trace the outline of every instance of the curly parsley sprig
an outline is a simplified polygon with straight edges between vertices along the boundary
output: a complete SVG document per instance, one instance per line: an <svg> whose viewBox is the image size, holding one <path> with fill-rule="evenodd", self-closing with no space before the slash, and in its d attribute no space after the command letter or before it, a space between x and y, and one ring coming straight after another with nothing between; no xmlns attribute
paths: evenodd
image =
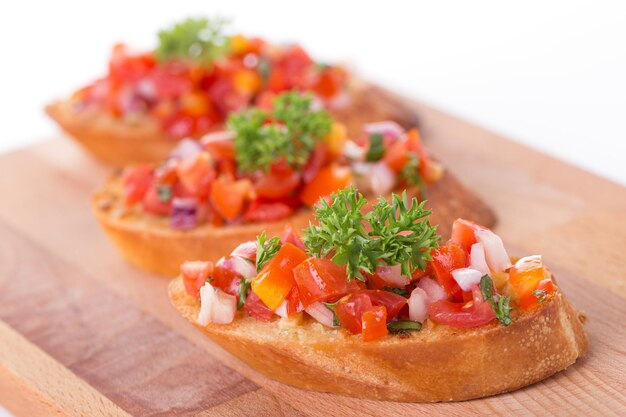
<svg viewBox="0 0 626 417"><path fill-rule="evenodd" d="M259 235L257 236L256 247L256 266L257 272L260 272L267 262L269 262L276 254L280 249L280 245L281 245L279 237L273 237L267 241L266 232L264 231Z"/></svg>
<svg viewBox="0 0 626 417"><path fill-rule="evenodd" d="M235 132L234 144L238 167L245 172L253 172L260 169L267 171L274 162L283 159L291 166L295 168L300 168L305 165L317 143L329 134L332 126L332 120L329 114L323 110L313 110L311 106L312 100L309 95L303 95L297 92L287 92L275 97L271 112L256 108L248 109L230 116L227 123L229 129Z"/></svg>
<svg viewBox="0 0 626 417"><path fill-rule="evenodd" d="M304 234L304 241L310 254L317 256L332 256L333 262L345 267L349 281L355 278L364 280L363 272L373 274L378 266L401 265L402 274L409 276L417 269L424 270L430 257L431 249L435 248L440 236L436 234L437 226L431 226L427 218L431 212L424 209L424 203L418 203L415 197L409 202L405 192L400 196L393 194L391 203L381 197L370 213L363 215L361 210L368 201L352 187L333 194L331 203L321 200L316 210L315 216L319 224L315 225L311 224Z"/></svg>
<svg viewBox="0 0 626 417"><path fill-rule="evenodd" d="M211 20L204 18L190 18L174 25L173 27L160 31L158 35L159 43L155 51L155 55L160 62L164 62L173 59L177 59L190 60L205 65L210 65L216 60L225 55L229 47L229 38L225 35L223 30L227 23L225 19L216 18Z"/></svg>

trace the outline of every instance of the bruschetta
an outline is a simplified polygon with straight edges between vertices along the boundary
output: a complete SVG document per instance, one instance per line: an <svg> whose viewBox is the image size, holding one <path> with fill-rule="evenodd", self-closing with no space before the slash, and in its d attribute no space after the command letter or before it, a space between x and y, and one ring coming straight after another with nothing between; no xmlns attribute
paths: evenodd
<svg viewBox="0 0 626 417"><path fill-rule="evenodd" d="M189 19L159 33L159 44L154 51L135 53L122 44L114 46L107 75L78 90L71 97L48 105L46 111L63 129L86 149L104 161L117 166L163 160L180 138L198 138L213 130L220 130L229 113L250 105L268 103L275 94L294 89L314 93L316 102L333 112L349 130L358 129L367 121L392 119L407 128L416 125L415 114L405 103L380 89L359 81L340 66L323 65L315 62L303 48L297 45L281 46L270 44L260 38L226 34L220 20Z"/></svg>
<svg viewBox="0 0 626 417"><path fill-rule="evenodd" d="M348 138L345 127L322 109L314 109L311 97L293 92L277 95L270 109L250 108L229 116L228 130L209 134L200 141L184 140L160 165L137 165L112 176L94 196L93 208L101 224L129 261L145 270L171 277L177 274L181 263L188 259L216 260L223 252L233 250L241 240L252 240L262 229L275 235L288 222L299 228L306 226L311 218L311 208L322 198L353 183L367 195L389 195L394 189L408 189L411 196L429 196L431 207L439 208L437 221L445 224L462 215L491 226L494 222L493 214L481 201L462 186L429 155L422 145L417 129L406 131L396 123L388 121L366 124L360 135Z"/></svg>
<svg viewBox="0 0 626 417"><path fill-rule="evenodd" d="M367 201L353 189L344 189L316 207L316 223L304 230L303 240L290 227L279 237L268 239L264 233L255 241L245 242L216 263L197 261L182 264L180 276L169 285L169 296L176 309L216 343L266 376L300 388L372 399L411 402L430 402L466 400L511 391L544 379L570 366L587 351L587 339L583 328L584 316L571 307L540 255L514 259L508 256L501 239L489 229L461 218L453 223L451 240L443 244L427 217L431 213L415 200L394 194L390 202L381 198L366 216L360 209Z"/></svg>

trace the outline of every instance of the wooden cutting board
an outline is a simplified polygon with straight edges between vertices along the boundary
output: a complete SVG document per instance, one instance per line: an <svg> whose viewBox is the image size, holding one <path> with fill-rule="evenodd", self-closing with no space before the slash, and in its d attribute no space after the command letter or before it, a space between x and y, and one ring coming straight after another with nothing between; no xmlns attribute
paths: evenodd
<svg viewBox="0 0 626 417"><path fill-rule="evenodd" d="M172 416L334 416L443 414L449 416L486 415L626 415L626 300L626 221L626 190L622 187L428 107L415 105L429 149L466 183L493 206L500 220L497 231L522 254L542 253L574 305L587 314L590 349L586 358L553 378L513 393L469 402L445 404L405 404L358 400L334 395L306 392L276 383L256 373L206 339L175 313L166 296L167 280L142 273L124 263L98 227L89 210L88 195L109 172L67 140L55 140L0 157L0 404L19 416Z"/></svg>

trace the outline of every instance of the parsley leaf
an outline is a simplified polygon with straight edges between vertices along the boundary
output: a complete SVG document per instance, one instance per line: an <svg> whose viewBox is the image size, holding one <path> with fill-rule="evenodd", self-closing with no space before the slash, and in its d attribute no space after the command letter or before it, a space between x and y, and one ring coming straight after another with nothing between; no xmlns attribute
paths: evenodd
<svg viewBox="0 0 626 417"><path fill-rule="evenodd" d="M309 95L303 95L297 92L288 92L280 95L274 99L272 112L268 112L257 108L248 109L231 115L228 120L228 128L235 132L234 144L238 167L245 172L253 172L259 169L267 171L274 162L283 159L292 167L298 169L305 165L317 143L329 134L332 126L332 120L329 114L323 110L313 110L311 106L312 100Z"/></svg>
<svg viewBox="0 0 626 417"><path fill-rule="evenodd" d="M401 320L392 322L387 325L387 330L388 328L389 333L396 334L406 334L410 331L417 331L421 330L422 326L420 322L408 320Z"/></svg>
<svg viewBox="0 0 626 417"><path fill-rule="evenodd" d="M251 287L251 281L246 278L242 277L240 281L238 289L238 293L239 297L237 305L237 309L241 309L244 305L246 301L247 297L248 294Z"/></svg>
<svg viewBox="0 0 626 417"><path fill-rule="evenodd" d="M171 200L173 194L171 185L162 184L157 186L157 194L160 201L165 203Z"/></svg>
<svg viewBox="0 0 626 417"><path fill-rule="evenodd" d="M385 286L384 285L383 290L386 291L391 292L397 294L397 295L406 296L409 294L409 291L404 288L397 288Z"/></svg>
<svg viewBox="0 0 626 417"><path fill-rule="evenodd" d="M370 162L376 161L380 160L383 156L385 152L385 148L383 140L383 135L379 133L375 133L370 135L369 139L370 141L370 145L368 150L365 156L365 159Z"/></svg>
<svg viewBox="0 0 626 417"><path fill-rule="evenodd" d="M171 28L160 31L158 35L159 40L159 44L155 52L158 61L163 62L173 59L180 59L191 60L199 63L203 65L209 65L221 57L227 52L229 45L228 39L223 33L223 29L226 24L225 19L190 18L176 24Z"/></svg>
<svg viewBox="0 0 626 417"><path fill-rule="evenodd" d="M513 322L510 318L510 313L511 309L509 305L510 299L509 295L505 297L497 295L494 296L493 285L492 279L488 275L484 275L481 279L479 286L480 286L482 296L485 301L489 302L498 320L506 326L510 325ZM497 302L495 299L497 296Z"/></svg>
<svg viewBox="0 0 626 417"><path fill-rule="evenodd" d="M436 233L437 226L431 226L427 218L431 211L423 209L425 202L418 204L415 198L409 203L405 192L400 196L393 194L391 204L382 197L369 214L363 215L361 210L367 201L353 186L335 193L331 196L332 204L322 199L316 208L315 217L318 221L318 225L311 224L304 234L304 242L310 254L321 257L330 256L335 263L341 266L345 265L348 282L354 278L365 281L364 273L374 273L378 266L401 265L401 273L409 277L417 269L425 270L426 261L430 260L430 249L435 248L440 237Z"/></svg>
<svg viewBox="0 0 626 417"><path fill-rule="evenodd" d="M269 262L276 254L280 249L280 239L277 237L273 237L267 241L265 230L257 237L256 248L257 246L256 265L257 272L260 272L267 262Z"/></svg>
<svg viewBox="0 0 626 417"><path fill-rule="evenodd" d="M418 186L423 193L427 192L419 172L419 168L420 160L418 155L414 152L408 152L409 161L403 166L400 173L401 177L406 181L408 185L413 186Z"/></svg>

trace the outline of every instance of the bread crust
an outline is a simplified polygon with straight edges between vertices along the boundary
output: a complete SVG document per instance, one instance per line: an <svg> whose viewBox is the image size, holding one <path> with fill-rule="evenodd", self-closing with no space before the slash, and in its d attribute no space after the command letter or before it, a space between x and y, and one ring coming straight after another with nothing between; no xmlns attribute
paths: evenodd
<svg viewBox="0 0 626 417"><path fill-rule="evenodd" d="M95 108L81 108L75 101L68 99L49 104L45 109L48 115L75 140L88 151L106 163L116 166L143 163L157 163L165 158L178 141L164 133L157 121L150 117L139 115L122 119L117 119ZM338 121L345 123L350 134L360 134L364 123L385 120L394 120L407 129L417 126L418 120L411 107L403 100L376 86L355 82L349 89L350 104L344 108L331 110Z"/></svg>
<svg viewBox="0 0 626 417"><path fill-rule="evenodd" d="M216 343L253 368L271 378L293 386L314 391L327 392L362 398L407 402L431 402L467 400L512 391L542 380L570 366L587 351L587 338L582 326L584 317L574 309L560 291L539 308L523 315L513 316L513 323L506 327L497 322L474 329L459 329L431 324L407 337L389 336L375 342L362 342L361 337L349 335L345 330L328 329L308 318L301 326L286 327L278 320L268 323L261 323L239 312L233 324L201 326L197 321L200 303L185 292L181 277L169 284L169 296L175 308Z"/></svg>
<svg viewBox="0 0 626 417"><path fill-rule="evenodd" d="M184 231L171 229L168 218L156 216L144 212L139 208L124 208L121 179L119 175L113 175L105 182L104 186L95 193L92 199L92 208L101 226L113 241L127 261L149 272L172 278L178 274L182 263L189 260L203 260L216 261L220 257L229 253L242 242L254 239L264 229L269 236L279 235L286 224L290 224L297 230L307 227L312 217L312 212L307 209L301 209L288 218L273 222L261 223L252 223L219 227L205 224L191 230ZM440 225L438 231L445 238L449 237L451 225L456 218L467 218L489 227L495 225L496 217L492 210L456 180L452 174L446 172L441 180L431 186L428 192L428 207L433 209L432 222ZM406 190L409 196L418 195L417 188Z"/></svg>

